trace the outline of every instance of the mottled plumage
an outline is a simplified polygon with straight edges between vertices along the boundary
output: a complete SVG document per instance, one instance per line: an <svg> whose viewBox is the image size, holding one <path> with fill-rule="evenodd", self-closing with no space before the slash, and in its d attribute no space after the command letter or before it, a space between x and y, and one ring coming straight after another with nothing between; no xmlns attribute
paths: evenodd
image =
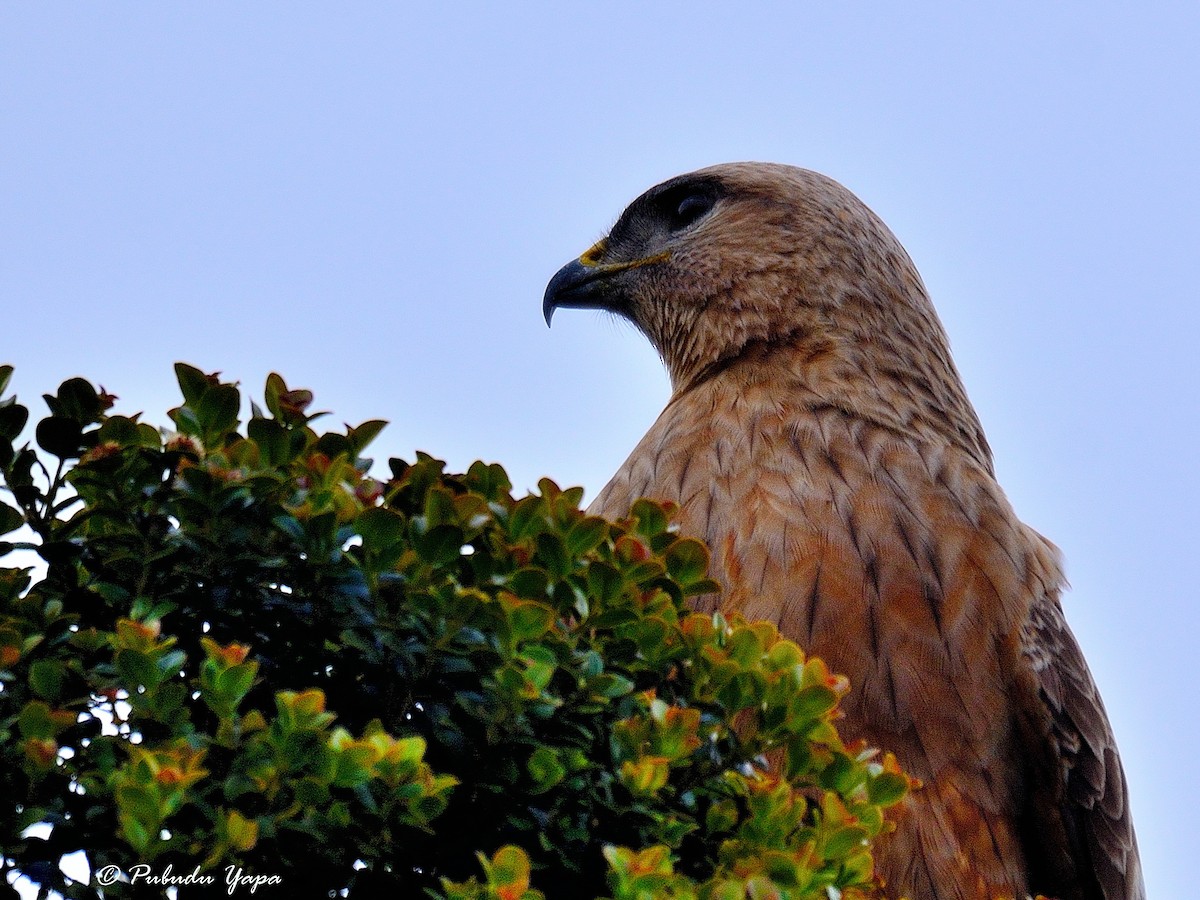
<svg viewBox="0 0 1200 900"><path fill-rule="evenodd" d="M1123 773L1100 697L1059 605L1063 576L1056 548L1019 521L994 478L990 450L950 356L946 337L910 258L884 224L847 190L819 174L779 165L735 164L706 169L659 185L630 204L607 238L558 273L546 291L545 313L563 306L601 307L623 314L650 339L670 372L674 392L665 410L590 508L593 513L619 517L642 495L679 503L681 530L705 539L713 551L711 570L726 590L699 603L767 620L852 680L842 732L895 752L906 770L925 783L896 813L897 830L877 844L877 863L891 895L921 900L992 900L1040 893L1066 900L1135 900L1145 897Z"/></svg>

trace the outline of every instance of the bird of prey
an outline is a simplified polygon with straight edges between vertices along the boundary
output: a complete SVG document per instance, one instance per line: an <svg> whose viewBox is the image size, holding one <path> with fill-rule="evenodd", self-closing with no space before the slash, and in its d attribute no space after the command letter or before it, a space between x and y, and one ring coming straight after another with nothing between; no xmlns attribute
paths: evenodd
<svg viewBox="0 0 1200 900"><path fill-rule="evenodd" d="M895 813L897 828L875 845L876 862L890 895L922 900L996 900L1041 894L1061 900L1139 900L1145 896L1123 769L1097 688L1059 605L1064 580L1057 548L1018 519L994 477L990 448L951 359L946 336L911 258L883 222L842 185L811 171L769 163L720 165L669 180L632 201L606 237L555 274L544 296L546 322L559 307L601 308L627 318L650 340L668 368L673 392L664 411L594 502L589 512L617 518L641 496L678 503L680 530L708 542L712 575L724 588L697 605L776 622L783 633L851 679L842 735L894 751L904 769L924 783Z"/></svg>

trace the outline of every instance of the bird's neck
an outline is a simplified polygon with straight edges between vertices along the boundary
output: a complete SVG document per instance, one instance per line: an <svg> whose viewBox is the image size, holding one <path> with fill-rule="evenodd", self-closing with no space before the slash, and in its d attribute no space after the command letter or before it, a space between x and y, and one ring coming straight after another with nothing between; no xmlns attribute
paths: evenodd
<svg viewBox="0 0 1200 900"><path fill-rule="evenodd" d="M959 447L991 474L991 453L980 424L947 353L904 364L910 347L891 347L885 338L848 339L814 335L813 330L798 328L791 334L747 342L734 353L714 359L667 360L673 387L672 401L698 390L709 390L730 398L746 396L769 384L771 396L778 405L800 411L833 409L909 437Z"/></svg>

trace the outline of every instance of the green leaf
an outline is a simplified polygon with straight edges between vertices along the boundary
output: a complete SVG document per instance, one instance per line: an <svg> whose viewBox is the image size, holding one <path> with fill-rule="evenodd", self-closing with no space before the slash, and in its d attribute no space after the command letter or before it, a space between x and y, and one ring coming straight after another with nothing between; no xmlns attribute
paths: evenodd
<svg viewBox="0 0 1200 900"><path fill-rule="evenodd" d="M756 669L763 654L763 646L759 635L750 627L739 627L734 630L726 645L726 650L730 657L742 667L748 669Z"/></svg>
<svg viewBox="0 0 1200 900"><path fill-rule="evenodd" d="M718 698L727 711L736 711L758 706L762 702L763 690L763 680L761 676L752 672L740 672L729 680L721 689L718 694Z"/></svg>
<svg viewBox="0 0 1200 900"><path fill-rule="evenodd" d="M29 413L27 408L10 400L0 404L0 438L9 441L15 440L25 426L28 420Z"/></svg>
<svg viewBox="0 0 1200 900"><path fill-rule="evenodd" d="M509 588L516 596L528 599L542 599L547 596L550 580L546 570L535 567L527 567L518 571L511 576L509 583Z"/></svg>
<svg viewBox="0 0 1200 900"><path fill-rule="evenodd" d="M562 578L569 574L573 566L573 561L568 555L562 538L552 532L544 532L536 535L535 541L538 551L538 558L554 578Z"/></svg>
<svg viewBox="0 0 1200 900"><path fill-rule="evenodd" d="M721 587L719 583L712 579L705 578L692 583L685 588L684 593L684 597L694 597L707 594L715 594L721 592Z"/></svg>
<svg viewBox="0 0 1200 900"><path fill-rule="evenodd" d="M909 788L907 779L902 775L890 772L884 772L872 778L867 783L868 798L872 803L882 806L891 806L903 798L907 793Z"/></svg>
<svg viewBox="0 0 1200 900"><path fill-rule="evenodd" d="M118 672L128 687L133 688L139 685L144 685L148 690L156 686L162 681L163 675L153 659L141 652L136 650L123 649L116 653L114 659Z"/></svg>
<svg viewBox="0 0 1200 900"><path fill-rule="evenodd" d="M446 487L431 487L425 497L425 521L428 527L439 526L443 524L456 524L458 520L458 510L454 502L454 495Z"/></svg>
<svg viewBox="0 0 1200 900"><path fill-rule="evenodd" d="M838 696L832 689L823 685L812 685L795 693L789 703L789 718L797 724L817 718L832 710L837 704Z"/></svg>
<svg viewBox="0 0 1200 900"><path fill-rule="evenodd" d="M48 453L61 459L77 458L81 455L83 441L82 430L83 426L79 420L57 415L52 415L40 421L36 430L36 439L39 446Z"/></svg>
<svg viewBox="0 0 1200 900"><path fill-rule="evenodd" d="M108 417L101 426L97 433L97 439L101 442L112 442L122 446L139 445L142 440L142 435L139 425L128 417L118 415Z"/></svg>
<svg viewBox="0 0 1200 900"><path fill-rule="evenodd" d="M403 538L405 529L405 518L391 509L380 507L373 507L365 510L355 519L355 529L368 548L382 550L395 544Z"/></svg>
<svg viewBox="0 0 1200 900"><path fill-rule="evenodd" d="M481 461L477 461L470 466L467 475L469 487L480 494L489 501L497 501L511 493L512 485L503 467L498 464L485 464Z"/></svg>
<svg viewBox="0 0 1200 900"><path fill-rule="evenodd" d="M554 620L554 611L544 604L529 600L510 603L508 609L510 627L514 640L519 641L535 639L542 636L550 627Z"/></svg>
<svg viewBox="0 0 1200 900"><path fill-rule="evenodd" d="M290 444L288 439L291 432L273 419L254 417L247 424L247 436L259 446L263 459L274 466L290 461L291 455L289 454Z"/></svg>
<svg viewBox="0 0 1200 900"><path fill-rule="evenodd" d="M858 826L844 826L835 830L826 840L824 850L826 857L835 859L846 855L853 849L865 845L869 836L865 829Z"/></svg>
<svg viewBox="0 0 1200 900"><path fill-rule="evenodd" d="M171 410L169 414L180 432L200 438L203 434L203 429L200 422L193 409L188 406L184 406Z"/></svg>
<svg viewBox="0 0 1200 900"><path fill-rule="evenodd" d="M103 413L103 408L98 394L93 386L87 381L81 378L71 378L61 384L57 393L58 408L53 411L58 415L75 419L85 426L99 421Z"/></svg>
<svg viewBox="0 0 1200 900"><path fill-rule="evenodd" d="M531 495L521 499L515 505L509 515L509 532L513 540L520 540L530 534L540 525L544 525L544 502L542 498Z"/></svg>
<svg viewBox="0 0 1200 900"><path fill-rule="evenodd" d="M329 803L330 797L328 786L313 778L307 777L296 781L294 787L296 801L303 806L321 806Z"/></svg>
<svg viewBox="0 0 1200 900"><path fill-rule="evenodd" d="M671 545L665 556L667 571L675 580L685 587L705 577L709 561L709 553L703 543L698 540L690 538L683 538Z"/></svg>
<svg viewBox="0 0 1200 900"><path fill-rule="evenodd" d="M18 717L18 727L23 737L37 739L52 739L76 722L76 714L66 710L53 710L43 701L33 701L25 705Z"/></svg>
<svg viewBox="0 0 1200 900"><path fill-rule="evenodd" d="M535 784L534 793L542 793L562 781L566 774L566 770L560 759L557 752L548 747L539 747L532 754L527 764L527 769Z"/></svg>
<svg viewBox="0 0 1200 900"><path fill-rule="evenodd" d="M635 686L633 681L613 673L603 673L589 680L588 685L590 692L606 699L613 699L631 693Z"/></svg>
<svg viewBox="0 0 1200 900"><path fill-rule="evenodd" d="M56 700L61 693L66 674L66 666L62 661L51 659L45 659L34 662L30 667L29 682L35 693L48 700Z"/></svg>
<svg viewBox="0 0 1200 900"><path fill-rule="evenodd" d="M322 435L316 442L315 449L319 452L331 458L345 454L350 457L353 453L353 445L346 435L330 432Z"/></svg>
<svg viewBox="0 0 1200 900"><path fill-rule="evenodd" d="M523 849L510 845L502 848L496 852L490 863L484 862L490 892L497 896L518 898L523 896L529 885L531 867L529 857Z"/></svg>
<svg viewBox="0 0 1200 900"><path fill-rule="evenodd" d="M240 394L236 387L226 384L218 384L210 387L195 405L195 412L207 444L233 430L237 424L240 405Z"/></svg>
<svg viewBox="0 0 1200 900"><path fill-rule="evenodd" d="M731 799L725 799L713 804L706 814L705 828L712 834L718 834L730 831L737 825L738 819L737 804Z"/></svg>
<svg viewBox="0 0 1200 900"><path fill-rule="evenodd" d="M620 572L608 563L594 561L588 564L587 573L587 581L589 594L603 606L607 606L613 603L625 587L625 581Z"/></svg>
<svg viewBox="0 0 1200 900"><path fill-rule="evenodd" d="M6 365L0 365L0 395L2 395L7 388L14 370L13 366L5 364Z"/></svg>
<svg viewBox="0 0 1200 900"><path fill-rule="evenodd" d="M235 708L245 697L252 685L258 668L256 664L248 662L232 666L225 671L218 677L217 686L222 699L228 702L231 707Z"/></svg>
<svg viewBox="0 0 1200 900"><path fill-rule="evenodd" d="M211 378L200 370L185 363L179 362L174 367L178 384L186 404L194 407L213 383Z"/></svg>
<svg viewBox="0 0 1200 900"><path fill-rule="evenodd" d="M651 537L666 530L669 523L666 514L660 505L649 499L638 499L631 508L631 515L637 519L636 531L644 536Z"/></svg>
<svg viewBox="0 0 1200 900"><path fill-rule="evenodd" d="M180 650L174 650L166 653L156 661L156 665L164 678L170 678L178 674L186 662L186 654Z"/></svg>
<svg viewBox="0 0 1200 900"><path fill-rule="evenodd" d="M270 373L267 378L265 386L264 399L269 411L278 420L283 421L283 416L279 397L287 393L287 387L282 377L276 373Z"/></svg>
<svg viewBox="0 0 1200 900"><path fill-rule="evenodd" d="M144 849L152 838L150 833L163 819L156 793L147 786L131 781L125 781L116 788L114 795L121 812L121 817L127 838L138 849Z"/></svg>
<svg viewBox="0 0 1200 900"><path fill-rule="evenodd" d="M454 525L438 525L417 538L415 542L415 548L422 559L435 565L443 565L461 557L464 540L462 529Z"/></svg>
<svg viewBox="0 0 1200 900"><path fill-rule="evenodd" d="M348 428L348 437L356 454L360 454L388 424L386 420L369 420L354 428Z"/></svg>
<svg viewBox="0 0 1200 900"><path fill-rule="evenodd" d="M25 521L23 514L16 509L4 503L0 502L0 535L9 533L21 527Z"/></svg>
<svg viewBox="0 0 1200 900"><path fill-rule="evenodd" d="M557 667L557 661L552 651L542 645L533 645L528 647L516 658L525 663L526 668L524 674L525 678L539 691L543 691L548 685Z"/></svg>
<svg viewBox="0 0 1200 900"><path fill-rule="evenodd" d="M585 555L595 549L607 538L609 531L609 523L601 517L592 516L581 519L572 526L567 533L565 540L567 552L577 558Z"/></svg>

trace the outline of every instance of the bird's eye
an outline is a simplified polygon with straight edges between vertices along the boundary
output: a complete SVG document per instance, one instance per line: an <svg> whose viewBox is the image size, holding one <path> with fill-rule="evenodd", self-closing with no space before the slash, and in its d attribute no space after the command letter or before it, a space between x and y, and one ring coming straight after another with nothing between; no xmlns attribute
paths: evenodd
<svg viewBox="0 0 1200 900"><path fill-rule="evenodd" d="M678 231L689 226L698 220L711 210L714 204L714 200L710 195L698 194L689 194L682 198L672 213L670 225L672 231Z"/></svg>

